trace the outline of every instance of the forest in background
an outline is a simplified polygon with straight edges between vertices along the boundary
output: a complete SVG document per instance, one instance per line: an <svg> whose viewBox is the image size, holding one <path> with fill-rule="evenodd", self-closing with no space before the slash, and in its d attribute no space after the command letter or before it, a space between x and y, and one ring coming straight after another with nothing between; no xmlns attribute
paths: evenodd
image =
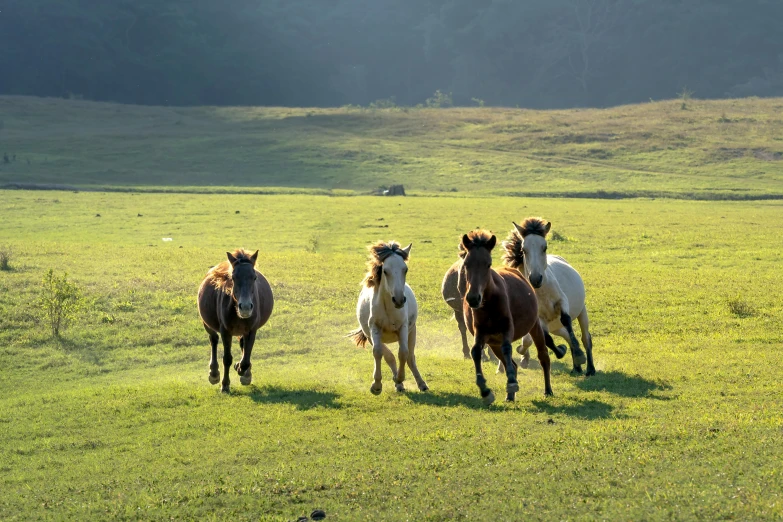
<svg viewBox="0 0 783 522"><path fill-rule="evenodd" d="M677 93L705 98L783 95L783 1L773 0L231 0L5 0L0 7L0 93L79 98L156 105L240 105L319 106L366 105L378 100L404 105L423 104L437 90L449 94L443 103L540 108L599 107L676 97Z"/></svg>

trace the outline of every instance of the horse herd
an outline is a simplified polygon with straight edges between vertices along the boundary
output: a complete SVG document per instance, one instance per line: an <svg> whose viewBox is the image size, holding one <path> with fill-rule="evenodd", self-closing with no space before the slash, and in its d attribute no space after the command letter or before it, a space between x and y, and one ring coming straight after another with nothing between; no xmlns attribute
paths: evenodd
<svg viewBox="0 0 783 522"><path fill-rule="evenodd" d="M523 339L517 350L522 356L520 364L525 369L529 364L529 346L535 345L544 376L545 394L551 395L549 347L560 360L570 347L574 373L580 374L586 362L586 376L595 375L584 285L577 271L561 257L547 254L547 236L552 224L532 216L513 229L503 243L503 267L492 269L492 252L497 242L496 236L485 230L475 230L463 235L459 245L459 258L448 270L441 285L443 298L453 310L461 333L464 357L474 360L476 380L483 402L488 405L496 400L483 375L482 362L489 359L482 352L487 344L498 361L498 371L506 371L506 401L513 401L518 390L517 363L512 357L512 342ZM360 327L348 335L358 347L371 343L375 362L374 378L370 391L376 395L382 392L381 364L384 360L391 370L397 391L404 391L406 365L410 369L420 391L427 391L428 387L417 366L415 354L418 308L414 292L406 282L411 245L403 248L395 241L370 244L368 268L357 304L357 316ZM233 361L231 351L232 337L238 337L243 356L234 366L242 385L250 385L252 378L250 358L257 330L267 322L273 310L273 295L269 283L255 267L258 254L239 249L227 255L227 260L210 269L201 284L198 294L199 312L211 344L209 382L214 385L220 381L217 347L219 339L223 345L223 375L221 391L228 392L230 385L229 371ZM584 352L581 348L572 327L572 317L578 318ZM569 346L555 344L550 333L565 338ZM386 345L398 342L397 358ZM467 330L475 337L472 349L468 347Z"/></svg>

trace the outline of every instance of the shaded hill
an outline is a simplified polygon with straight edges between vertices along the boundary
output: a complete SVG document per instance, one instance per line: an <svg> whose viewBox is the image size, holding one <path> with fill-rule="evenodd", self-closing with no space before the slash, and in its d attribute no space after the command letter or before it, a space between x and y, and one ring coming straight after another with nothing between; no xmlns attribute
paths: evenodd
<svg viewBox="0 0 783 522"><path fill-rule="evenodd" d="M401 183L414 193L439 192L617 197L630 196L662 196L692 198L737 198L783 197L783 99L748 99L715 101L666 101L607 109L541 111L489 108L399 109L218 108L214 107L183 108L145 107L48 98L0 97L0 154L8 155L8 163L0 159L0 184L19 183L61 184L88 187L184 187L215 191L215 187L327 189L366 192L391 183Z"/></svg>

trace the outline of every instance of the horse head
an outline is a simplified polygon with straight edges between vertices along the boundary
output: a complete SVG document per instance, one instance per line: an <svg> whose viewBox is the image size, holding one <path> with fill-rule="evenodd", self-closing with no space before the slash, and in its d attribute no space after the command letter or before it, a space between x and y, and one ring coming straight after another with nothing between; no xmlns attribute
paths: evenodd
<svg viewBox="0 0 783 522"><path fill-rule="evenodd" d="M487 286L491 279L492 250L496 244L496 237L486 230L476 230L462 236L460 255L463 259L466 284L466 290L465 299L471 308L481 308Z"/></svg>
<svg viewBox="0 0 783 522"><path fill-rule="evenodd" d="M251 317L255 306L255 283L257 276L255 269L255 265L258 255L258 250L252 256L248 256L243 253L240 254L227 252L227 257L232 269L231 273L232 285L231 295L236 305L237 315L242 319L246 319Z"/></svg>
<svg viewBox="0 0 783 522"><path fill-rule="evenodd" d="M523 274L529 281L533 287L537 289L541 287L544 281L544 277L547 267L547 243L546 236L551 228L551 222L546 222L538 218L527 218L521 226L513 222L515 229L523 239L522 251L524 259L523 268Z"/></svg>

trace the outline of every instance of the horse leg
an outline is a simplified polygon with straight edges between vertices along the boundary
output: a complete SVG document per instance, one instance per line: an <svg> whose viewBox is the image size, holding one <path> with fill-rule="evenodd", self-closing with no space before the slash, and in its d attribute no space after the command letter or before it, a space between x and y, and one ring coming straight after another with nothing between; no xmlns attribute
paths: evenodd
<svg viewBox="0 0 783 522"><path fill-rule="evenodd" d="M586 363L587 361L585 354L580 347L573 330L571 317L566 312L562 311L561 312L560 320L567 333L564 337L569 340L570 348L575 371L581 374L581 365Z"/></svg>
<svg viewBox="0 0 783 522"><path fill-rule="evenodd" d="M491 389L487 387L486 380L483 375L482 368L482 356L484 341L483 336L477 332L474 338L474 345L471 350L471 355L474 363L476 374L476 383L479 388L482 399L485 405L489 405L493 403L495 399L494 395Z"/></svg>
<svg viewBox="0 0 783 522"><path fill-rule="evenodd" d="M382 360L384 357L384 351L389 351L387 347L382 343L382 336L380 330L373 324L370 329L371 333L370 340L373 347L373 354L375 363L374 368L374 381L370 389L372 394L377 395L381 393L382 389L382 374L381 370L382 366ZM396 377L396 371L393 370Z"/></svg>
<svg viewBox="0 0 783 522"><path fill-rule="evenodd" d="M515 395L519 388L517 377L517 366L512 357L513 349L510 338L507 337L500 348L502 357L505 364L507 380L507 385L506 389L507 393L506 402L512 402L515 400Z"/></svg>
<svg viewBox="0 0 783 522"><path fill-rule="evenodd" d="M409 330L408 343L408 348L409 352L408 357L408 364L417 383L419 390L423 392L428 391L429 388L419 372L415 356L416 336L416 327L414 326Z"/></svg>
<svg viewBox="0 0 783 522"><path fill-rule="evenodd" d="M396 391L401 392L405 391L403 383L405 379L405 368L409 355L409 348L408 344L410 331L408 326L406 323L398 332L398 351L399 367L395 381Z"/></svg>
<svg viewBox="0 0 783 522"><path fill-rule="evenodd" d="M230 384L229 371L233 360L231 352L232 338L228 331L221 329L220 335L223 345L224 351L223 355L224 373L221 389L221 392L225 393L229 393L230 389Z"/></svg>
<svg viewBox="0 0 783 522"><path fill-rule="evenodd" d="M392 380L395 380L397 376L397 364L396 359L392 351L384 344L382 343L383 357L390 369L392 373Z"/></svg>
<svg viewBox="0 0 783 522"><path fill-rule="evenodd" d="M587 367L586 376L593 376L596 372L593 359L592 346L592 339L589 330L589 321L586 308L584 308L577 318L579 323L582 335L582 341L587 354Z"/></svg>
<svg viewBox="0 0 783 522"><path fill-rule="evenodd" d="M465 359L470 359L470 348L468 344L467 333L467 328L462 310L455 310L454 315L458 325L459 330L461 335L463 355Z"/></svg>
<svg viewBox="0 0 783 522"><path fill-rule="evenodd" d="M240 345L242 349L242 358L234 367L240 377L240 383L243 385L250 385L252 381L251 364L250 359L255 339L256 333L257 332L253 331L240 339Z"/></svg>
<svg viewBox="0 0 783 522"><path fill-rule="evenodd" d="M550 377L550 367L551 365L544 335L544 331L539 321L536 321L531 331L529 332L537 349L538 358L544 374L545 390L545 395L549 396L553 395Z"/></svg>
<svg viewBox="0 0 783 522"><path fill-rule="evenodd" d="M209 367L209 380L210 384L217 384L220 378L219 365L217 359L217 347L219 339L219 334L204 324L204 328L208 332L211 348L211 353Z"/></svg>
<svg viewBox="0 0 783 522"><path fill-rule="evenodd" d="M529 367L530 361L530 357L529 348L533 343L532 337L527 333L522 340L522 344L517 348L517 352L521 355L520 367L526 369Z"/></svg>

